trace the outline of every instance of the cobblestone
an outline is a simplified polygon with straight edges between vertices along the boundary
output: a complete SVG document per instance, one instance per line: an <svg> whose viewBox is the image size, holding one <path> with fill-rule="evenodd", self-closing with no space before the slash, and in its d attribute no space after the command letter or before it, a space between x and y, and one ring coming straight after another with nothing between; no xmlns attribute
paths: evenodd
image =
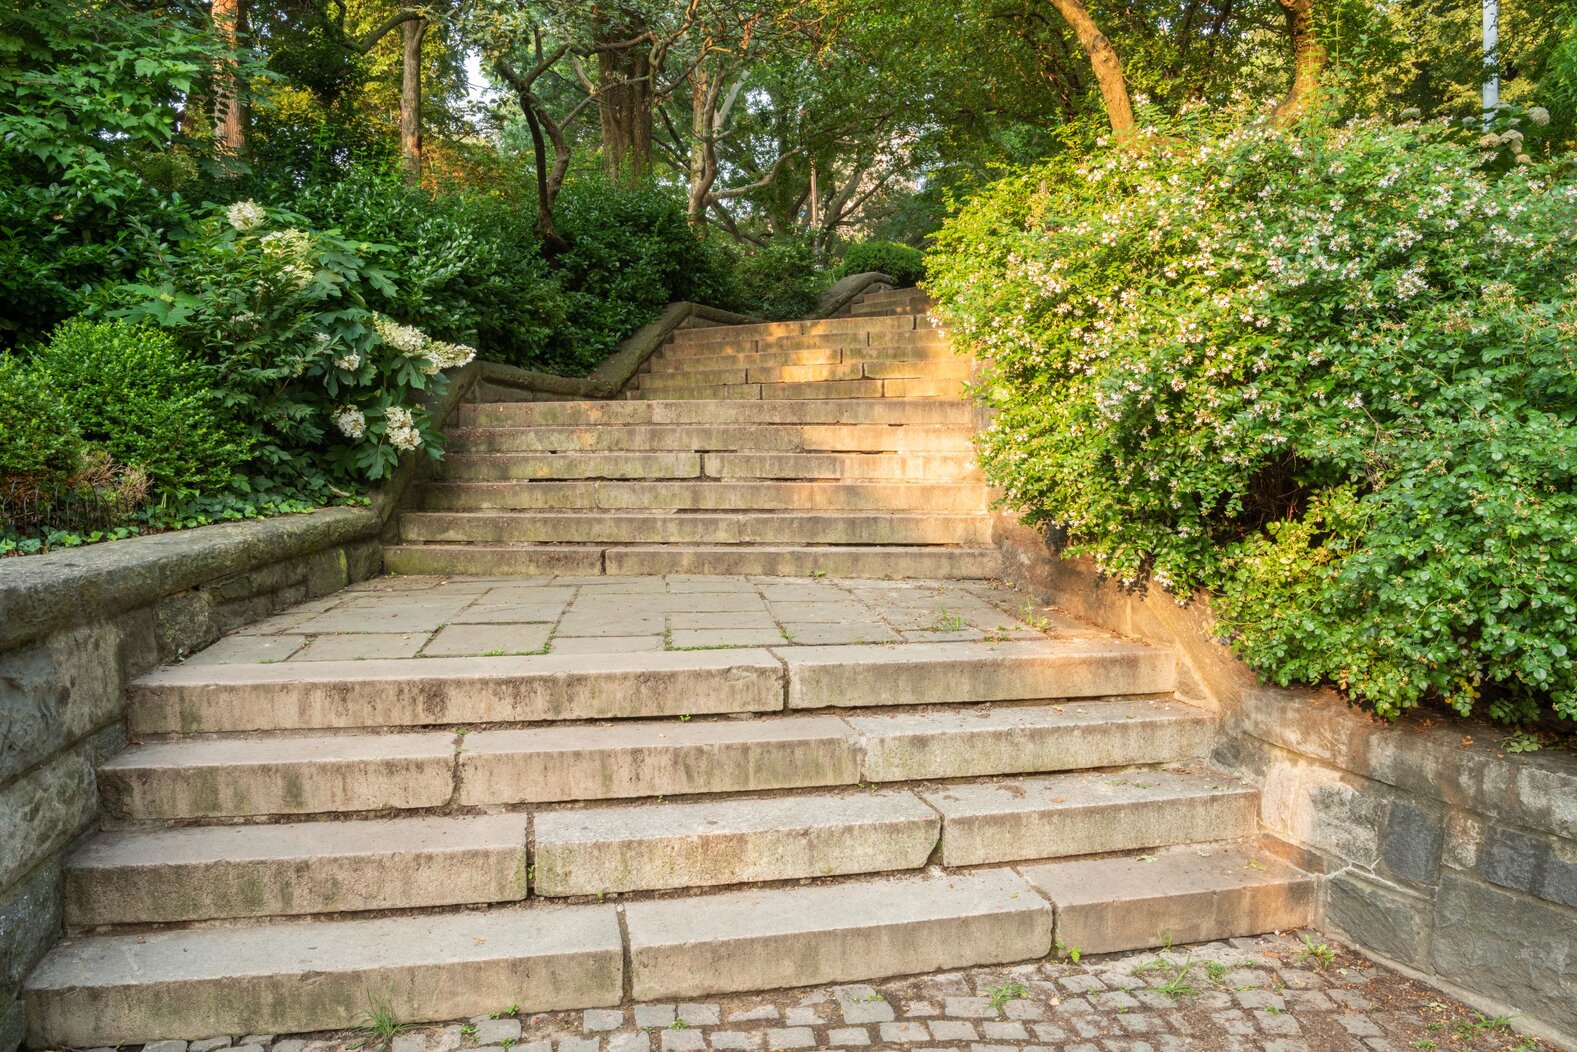
<svg viewBox="0 0 1577 1052"><path fill-rule="evenodd" d="M395 1035L388 1052L792 1052L801 1049L884 1052L1404 1052L1413 1048L1465 1048L1452 1034L1471 1032L1475 1052L1532 1052L1550 1047L1515 1034L1420 984L1345 953L1328 966L1311 958L1293 935L1268 937L1067 962L997 967L815 989L729 996L707 1001L477 1019L468 1023L411 1027ZM146 1046L144 1052L344 1052L374 1047L365 1031L305 1036L215 1036Z"/></svg>

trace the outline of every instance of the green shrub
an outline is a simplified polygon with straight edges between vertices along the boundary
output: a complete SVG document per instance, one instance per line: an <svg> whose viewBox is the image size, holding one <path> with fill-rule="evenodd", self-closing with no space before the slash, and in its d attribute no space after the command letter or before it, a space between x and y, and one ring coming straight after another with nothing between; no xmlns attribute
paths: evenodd
<svg viewBox="0 0 1577 1052"><path fill-rule="evenodd" d="M236 467L245 461L249 452L242 430L218 400L209 371L186 358L170 335L159 330L119 320L95 322L79 318L60 325L33 358L33 365L62 397L85 441L106 451L117 463L145 470L155 496L175 499L228 490Z"/></svg>
<svg viewBox="0 0 1577 1052"><path fill-rule="evenodd" d="M900 287L912 287L925 277L925 254L919 249L889 241L867 241L850 245L834 275L839 278L872 271L884 273L894 278Z"/></svg>
<svg viewBox="0 0 1577 1052"><path fill-rule="evenodd" d="M338 480L384 478L405 452L422 449L435 458L441 454L440 440L419 397L425 392L441 393L448 383L441 369L468 363L475 354L471 347L440 341L367 308L364 292L392 295L395 289L385 273L366 265L359 246L330 231L306 231L302 217L268 211L247 200L210 215L190 238L169 246L139 284L123 286L116 295L126 306L117 313L133 321L154 323L171 331L192 358L208 367L222 404L246 430L251 456L248 492L328 499Z"/></svg>
<svg viewBox="0 0 1577 1052"><path fill-rule="evenodd" d="M66 405L51 387L14 356L0 353L0 496L4 496L7 488L14 486L28 494L64 483L75 470L82 452L81 437Z"/></svg>
<svg viewBox="0 0 1577 1052"><path fill-rule="evenodd" d="M806 317L813 312L819 298L830 282L821 268L807 239L778 236L769 241L764 247L740 253L734 265L738 308L746 313L772 320L792 320Z"/></svg>
<svg viewBox="0 0 1577 1052"><path fill-rule="evenodd" d="M957 338L991 363L979 390L997 413L980 446L987 475L1030 520L1066 528L1070 548L1123 582L1155 581L1186 600L1201 586L1215 592L1222 632L1250 663L1278 682L1333 683L1390 717L1429 698L1512 721L1548 713L1577 718L1577 430L1577 185L1536 167L1488 177L1477 145L1428 126L1367 123L1277 130L1237 112L1218 127L1147 132L1133 147L1059 161L998 184L946 225L928 262L928 285Z"/></svg>

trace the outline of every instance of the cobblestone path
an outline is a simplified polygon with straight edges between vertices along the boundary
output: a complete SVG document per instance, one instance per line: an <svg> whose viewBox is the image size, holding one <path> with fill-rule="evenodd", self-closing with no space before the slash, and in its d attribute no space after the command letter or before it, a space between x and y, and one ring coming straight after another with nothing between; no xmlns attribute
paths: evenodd
<svg viewBox="0 0 1577 1052"><path fill-rule="evenodd" d="M400 1029L392 1036L390 1052L770 1052L805 1049L928 1052L1401 1052L1407 1050L1531 1052L1552 1047L1514 1032L1509 1021L1492 1019L1309 933L1275 935L1082 961L979 968L877 982L660 1004L516 1017L506 1005L493 1015L442 1025ZM147 1052L214 1052L227 1046L252 1052L332 1052L383 1047L377 1035L364 1031L305 1038L241 1037L147 1045Z"/></svg>

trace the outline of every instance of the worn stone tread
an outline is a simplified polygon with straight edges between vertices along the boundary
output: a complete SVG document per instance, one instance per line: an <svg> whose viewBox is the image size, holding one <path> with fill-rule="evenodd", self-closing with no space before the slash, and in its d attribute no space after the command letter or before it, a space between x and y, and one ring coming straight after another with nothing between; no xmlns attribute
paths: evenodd
<svg viewBox="0 0 1577 1052"><path fill-rule="evenodd" d="M526 818L522 815L425 817L347 822L314 822L103 832L74 854L65 867L66 920L73 925L130 924L425 907L518 900L526 895Z"/></svg>
<svg viewBox="0 0 1577 1052"><path fill-rule="evenodd" d="M689 425L706 424L764 425L769 424L939 424L973 427L976 407L964 401L915 401L878 398L870 399L760 401L756 400L646 400L461 403L458 412L462 427L547 425L568 426L647 424Z"/></svg>
<svg viewBox="0 0 1577 1052"><path fill-rule="evenodd" d="M1235 840L1257 832L1258 796L1254 790L1226 776L1157 770L1119 773L1085 773L951 785L920 794L943 818L941 864L955 866L1128 851L1197 842Z"/></svg>
<svg viewBox="0 0 1577 1052"><path fill-rule="evenodd" d="M610 1006L622 999L622 939L612 906L545 907L541 905L410 917L275 924L80 938L54 949L31 974L25 987L31 1043L36 1047L89 1047L190 1038L195 1034L288 1033L360 1026L373 1001L403 1022L472 1016L517 1003L526 1012Z"/></svg>
<svg viewBox="0 0 1577 1052"><path fill-rule="evenodd" d="M680 515L657 511L531 511L527 512L414 512L401 515L401 537L407 544L482 543L754 543L826 545L986 545L991 539L991 523L985 516L910 513L808 512L697 512Z"/></svg>
<svg viewBox="0 0 1577 1052"><path fill-rule="evenodd" d="M983 870L970 873L936 874L796 888L762 889L632 903L625 907L633 995L640 1000L806 985L1041 957L1051 949L1051 910L1027 883L1007 870Z"/></svg>
<svg viewBox="0 0 1577 1052"><path fill-rule="evenodd" d="M539 895L560 896L759 882L913 869L924 865L937 841L941 824L935 812L910 791L889 791L754 798L714 802L653 804L542 813L535 819L534 886Z"/></svg>
<svg viewBox="0 0 1577 1052"><path fill-rule="evenodd" d="M1286 863L1253 840L1213 845L1174 847L1142 855L1059 862L1023 868L1021 874L1055 905L1057 941L1088 954L1173 944L1183 944L1304 927L1313 922L1316 909L1316 878Z"/></svg>

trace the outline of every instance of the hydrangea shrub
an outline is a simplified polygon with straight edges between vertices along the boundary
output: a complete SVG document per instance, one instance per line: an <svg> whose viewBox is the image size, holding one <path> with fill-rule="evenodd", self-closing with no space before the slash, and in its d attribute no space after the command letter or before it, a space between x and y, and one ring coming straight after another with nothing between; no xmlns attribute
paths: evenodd
<svg viewBox="0 0 1577 1052"><path fill-rule="evenodd" d="M979 446L986 473L1028 520L1066 528L1070 555L1089 555L1103 572L1130 584L1152 580L1185 601L1202 588L1215 593L1221 631L1247 661L1278 682L1333 683L1390 717L1430 697L1513 721L1577 712L1577 432L1577 183L1548 167L1497 164L1481 143L1420 122L1279 127L1236 115L1233 125L1152 128L1131 145L1059 160L998 183L946 224L927 263L929 289L954 337L990 363L976 391L995 415Z"/></svg>
<svg viewBox="0 0 1577 1052"><path fill-rule="evenodd" d="M442 393L448 383L441 370L470 363L476 352L468 346L437 340L368 308L363 291L388 288L387 276L363 260L374 246L351 242L334 231L305 231L293 217L243 200L202 220L193 236L165 251L156 270L116 293L126 305L114 314L170 328L196 358L211 365L222 403L252 429L253 471L266 486L314 492L333 486L317 465L327 462L347 477L385 478L403 454L420 449L437 458L442 445L420 397Z"/></svg>

